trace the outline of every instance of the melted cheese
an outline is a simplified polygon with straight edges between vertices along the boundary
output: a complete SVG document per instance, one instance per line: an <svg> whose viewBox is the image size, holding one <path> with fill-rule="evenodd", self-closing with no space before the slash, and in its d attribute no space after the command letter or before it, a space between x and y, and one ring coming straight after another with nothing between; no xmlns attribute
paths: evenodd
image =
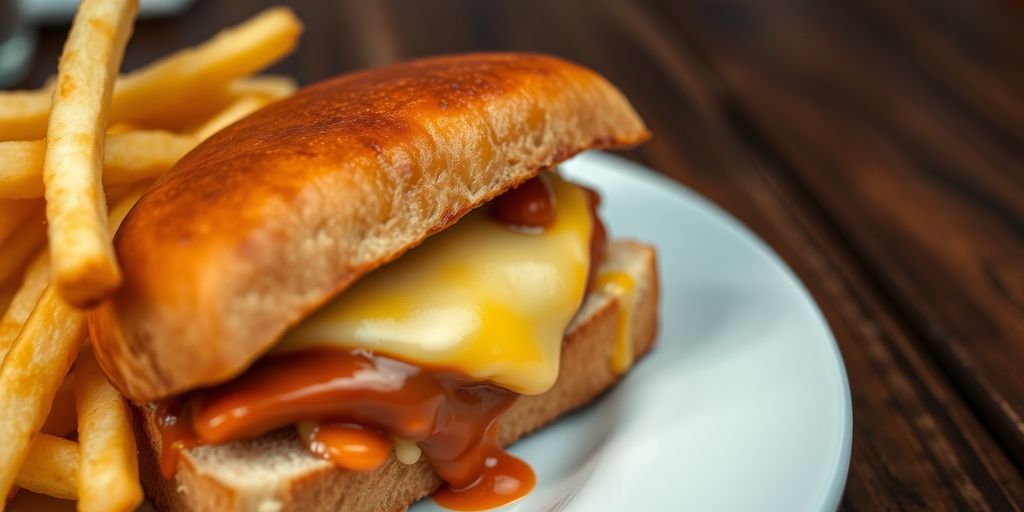
<svg viewBox="0 0 1024 512"><path fill-rule="evenodd" d="M367 349L415 364L452 369L523 394L539 394L552 387L558 374L560 349L565 330L583 300L588 272L591 223L585 192L552 173L546 177L553 187L557 217L552 226L536 232L517 231L491 218L483 209L470 213L454 225L389 264L363 277L352 287L286 334L274 351L280 352L325 345Z"/></svg>
<svg viewBox="0 0 1024 512"><path fill-rule="evenodd" d="M636 286L634 278L626 272L618 271L608 271L598 275L595 286L610 294L615 295L618 299L618 317L615 343L610 361L611 370L617 374L625 372L631 367L634 359L632 336L632 314L634 306Z"/></svg>

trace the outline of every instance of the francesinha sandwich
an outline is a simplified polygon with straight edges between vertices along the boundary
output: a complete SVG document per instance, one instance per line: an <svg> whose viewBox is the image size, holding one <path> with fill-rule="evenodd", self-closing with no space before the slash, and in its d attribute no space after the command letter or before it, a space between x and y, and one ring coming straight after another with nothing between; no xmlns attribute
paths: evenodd
<svg viewBox="0 0 1024 512"><path fill-rule="evenodd" d="M419 60L339 77L307 88L222 130L184 157L139 200L118 231L114 246L125 277L121 289L90 313L89 328L96 355L113 383L137 405L144 479L151 502L168 510L401 510L428 494L450 509L483 509L506 503L528 492L534 481L529 466L503 452L503 447L591 400L619 380L653 344L658 296L654 249L641 243L610 240L601 222L598 194L560 176L556 164L586 149L635 146L648 138L647 129L622 94L596 73L553 57L515 54L476 54Z"/></svg>

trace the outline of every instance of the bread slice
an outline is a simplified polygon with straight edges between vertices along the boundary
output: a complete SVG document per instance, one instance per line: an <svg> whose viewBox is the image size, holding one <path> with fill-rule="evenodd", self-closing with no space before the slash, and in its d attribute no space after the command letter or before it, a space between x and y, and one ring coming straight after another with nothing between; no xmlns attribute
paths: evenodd
<svg viewBox="0 0 1024 512"><path fill-rule="evenodd" d="M89 314L90 334L99 361L114 385L137 404L225 381L242 372L292 326L369 271L393 259L454 222L470 210L578 152L595 147L618 147L639 144L650 135L622 93L596 73L558 58L532 54L469 54L412 61L344 76L311 86L220 131L183 158L142 197L118 230L114 248L125 278L121 288Z"/></svg>
<svg viewBox="0 0 1024 512"><path fill-rule="evenodd" d="M393 457L379 470L364 473L339 470L330 462L311 456L300 443L293 429L282 430L256 440L193 448L183 453L175 479L167 480L160 475L156 457L161 444L151 415L141 408L138 420L143 481L149 498L160 511L309 511L389 512L403 510L435 490L442 482L423 460L411 465L403 464ZM637 288L630 304L623 297L598 289L589 295L567 331L562 348L560 375L551 390L539 396L523 396L503 415L499 432L502 444L507 445L551 422L561 415L590 402L624 376L611 371L610 361L621 311L627 309L632 312L631 342L638 358L652 347L657 325L658 284L654 248L634 242L616 242L611 244L601 271L618 270L632 276Z"/></svg>

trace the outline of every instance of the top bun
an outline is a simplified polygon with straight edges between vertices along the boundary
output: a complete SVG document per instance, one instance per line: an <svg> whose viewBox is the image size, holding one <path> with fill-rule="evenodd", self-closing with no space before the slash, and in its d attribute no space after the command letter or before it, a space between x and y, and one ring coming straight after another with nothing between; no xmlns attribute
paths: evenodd
<svg viewBox="0 0 1024 512"><path fill-rule="evenodd" d="M644 124L620 92L596 73L558 58L529 54L469 54L412 61L343 76L313 85L224 129L186 155L139 200L118 230L114 246L125 277L121 289L89 314L90 335L99 361L116 387L138 404L231 379L264 353L289 328L366 273L400 255L485 202L584 149L635 145L650 137Z"/></svg>

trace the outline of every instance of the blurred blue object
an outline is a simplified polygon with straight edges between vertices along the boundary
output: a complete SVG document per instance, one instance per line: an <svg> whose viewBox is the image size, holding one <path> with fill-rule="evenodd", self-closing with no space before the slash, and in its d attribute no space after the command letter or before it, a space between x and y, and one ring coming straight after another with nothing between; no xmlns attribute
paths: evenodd
<svg viewBox="0 0 1024 512"><path fill-rule="evenodd" d="M72 19L79 2L78 0L21 0L22 10L26 18L37 24L68 24ZM140 0L139 18L156 18L174 15L183 11L192 4L195 0Z"/></svg>
<svg viewBox="0 0 1024 512"><path fill-rule="evenodd" d="M35 33L24 16L18 0L0 0L0 87L9 87L20 81L26 72L35 44Z"/></svg>
<svg viewBox="0 0 1024 512"><path fill-rule="evenodd" d="M79 0L0 0L0 88L12 87L23 79L27 70L36 44L36 34L35 27L41 25L69 25L74 16ZM155 18L176 15L187 9L195 0L140 0L139 18Z"/></svg>

